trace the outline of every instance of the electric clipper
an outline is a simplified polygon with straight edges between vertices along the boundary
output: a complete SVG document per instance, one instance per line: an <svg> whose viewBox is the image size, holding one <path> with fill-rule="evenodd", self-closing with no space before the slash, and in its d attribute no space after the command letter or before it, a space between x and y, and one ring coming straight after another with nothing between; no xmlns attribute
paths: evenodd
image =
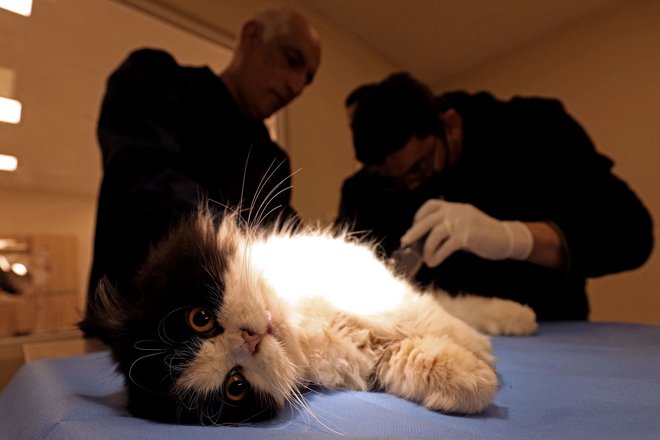
<svg viewBox="0 0 660 440"><path fill-rule="evenodd" d="M426 236L425 236L409 246L401 247L395 250L392 254L391 258L396 272L412 280L420 269L423 264L423 248Z"/></svg>

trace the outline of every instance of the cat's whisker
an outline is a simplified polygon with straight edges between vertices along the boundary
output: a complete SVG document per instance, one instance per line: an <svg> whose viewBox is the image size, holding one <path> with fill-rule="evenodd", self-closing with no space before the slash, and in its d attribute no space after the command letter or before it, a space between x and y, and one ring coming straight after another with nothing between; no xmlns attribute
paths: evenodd
<svg viewBox="0 0 660 440"><path fill-rule="evenodd" d="M269 426L269 428L280 430L286 430L286 428L292 424L295 417L296 408L290 405L288 406L284 406L281 410L279 416L280 419L284 420L284 423L277 426ZM285 414L284 410L288 410ZM284 417L288 414L288 418Z"/></svg>
<svg viewBox="0 0 660 440"><path fill-rule="evenodd" d="M208 290L211 306L212 304L212 310L219 310L221 307L221 300L219 299L222 295L222 290L221 286L216 283L213 285L209 284L205 284L205 286Z"/></svg>
<svg viewBox="0 0 660 440"><path fill-rule="evenodd" d="M276 208L270 210L264 214L264 212L274 199L275 200L281 194L288 190L292 189L292 185L282 186L286 181L286 179L283 179L272 188L269 192L259 208L256 216L259 220L256 226L259 229L262 225L262 221L268 217ZM299 169L287 176L287 180L291 178L302 169ZM277 209L278 209L282 206L280 204Z"/></svg>
<svg viewBox="0 0 660 440"><path fill-rule="evenodd" d="M299 388L303 383L301 380L294 376L291 381L288 381L284 374L281 374L272 385L274 388L279 389L281 393L285 398L287 402L295 407L300 406L304 408L306 406L304 396L300 393Z"/></svg>
<svg viewBox="0 0 660 440"><path fill-rule="evenodd" d="M309 385L301 386L301 388L305 390L305 394L304 392L303 395L308 393L320 395L324 395L326 394L320 391L316 388L318 386L315 384L311 384Z"/></svg>
<svg viewBox="0 0 660 440"><path fill-rule="evenodd" d="M146 348L141 346L141 344L150 343L160 344L163 341L159 341L152 339L147 339L143 340L137 341L133 344L133 346L136 350L143 351L155 351L153 352L159 351L161 352L166 350L166 348L164 347L152 348Z"/></svg>
<svg viewBox="0 0 660 440"><path fill-rule="evenodd" d="M198 407L197 403L199 399L198 394L188 390L182 391L180 389L177 393L179 402L179 411L183 411L185 409L190 412L195 411Z"/></svg>
<svg viewBox="0 0 660 440"><path fill-rule="evenodd" d="M186 360L190 357L186 354L194 353L194 347L189 349L186 343L183 349L175 351L171 353L164 359L171 382L174 383L179 375L174 373L182 373L187 366ZM174 365L174 361L181 361L178 365Z"/></svg>
<svg viewBox="0 0 660 440"><path fill-rule="evenodd" d="M277 205L268 211L269 212L264 213L264 218L268 218L269 215L274 212L278 211L282 206L283 205Z"/></svg>
<svg viewBox="0 0 660 440"><path fill-rule="evenodd" d="M175 377L173 373L173 365L175 354L171 354L167 356L163 360L166 365L170 380L173 382L175 381Z"/></svg>
<svg viewBox="0 0 660 440"><path fill-rule="evenodd" d="M241 186L240 198L239 198L241 206L239 206L239 210L242 206L242 204L244 196L245 184L247 176L248 165L252 150L252 145L250 145L246 158L243 173L243 177L242 181Z"/></svg>
<svg viewBox="0 0 660 440"><path fill-rule="evenodd" d="M137 386L143 390L152 392L154 391L142 385L133 378L133 368L142 360L156 356L162 355L166 351L160 351L162 352L157 352L142 356L132 362L131 366L129 368L127 376L130 381Z"/></svg>
<svg viewBox="0 0 660 440"><path fill-rule="evenodd" d="M210 412L211 408L209 407L205 410L202 411L204 420L205 425L207 420L211 426L216 426L220 424L220 419L222 415L222 412L224 408L224 400L223 403L215 412Z"/></svg>
<svg viewBox="0 0 660 440"><path fill-rule="evenodd" d="M247 222L243 218L243 214L246 210L248 213L248 217L249 219L250 208L244 208L244 200L245 186L248 170L249 161L250 159L252 146L251 145L246 157L241 185L241 191L239 201L234 212L235 217L241 225L245 224L247 227ZM256 197L254 194L252 198Z"/></svg>
<svg viewBox="0 0 660 440"><path fill-rule="evenodd" d="M292 188L291 184L283 187L287 180L291 178L301 170L300 168L294 172L290 174L287 178L282 180L272 187L264 199L255 216L258 220L256 226L256 227L260 227L263 219L267 218L267 215L264 215L264 212L271 203L274 200L281 194L286 191L290 190Z"/></svg>
<svg viewBox="0 0 660 440"><path fill-rule="evenodd" d="M209 269L208 264L204 264L202 267L204 271L208 274L213 283L214 284L207 283L203 284L209 289L209 294L208 296L213 306L214 310L218 310L221 306L222 288L216 280L220 278L220 274L216 274Z"/></svg>
<svg viewBox="0 0 660 440"><path fill-rule="evenodd" d="M268 183L271 179L285 162L286 161L280 161L274 169L273 166L277 162L274 160L269 166L263 177L259 183L258 190L252 200L251 209L254 209L254 204L257 200L266 187ZM269 198L268 195L262 199L266 202ZM282 181L275 186L277 188L277 185L281 185ZM256 216L258 220L258 216L254 215Z"/></svg>
<svg viewBox="0 0 660 440"><path fill-rule="evenodd" d="M219 421L225 406L225 402L216 391L212 391L208 392L203 395L197 392L190 390L186 390L183 392L179 392L179 399L180 403L179 407L182 412L184 409L191 413L197 414L198 423L204 426L208 425L215 426L220 424ZM216 402L220 402L220 406L215 411L211 406L201 405L199 404L206 399Z"/></svg>
<svg viewBox="0 0 660 440"><path fill-rule="evenodd" d="M340 435L345 435L337 430L333 428L324 420L322 420L320 416L313 411L309 403L300 392L296 390L290 394L290 398L291 399L287 398L288 402L294 407L298 408L301 414L304 414L314 420L326 429L335 434Z"/></svg>
<svg viewBox="0 0 660 440"><path fill-rule="evenodd" d="M180 311L191 307L189 306L184 306L175 309L169 312L163 316L159 322L157 331L159 337L161 341L169 345L175 345L176 341L168 337L165 327L165 323L168 318L173 314Z"/></svg>
<svg viewBox="0 0 660 440"><path fill-rule="evenodd" d="M276 160L273 160L268 167L259 183L251 201L248 213L247 225L251 227L252 223L251 220L255 204L268 181L277 170L284 162L281 162L273 171L272 168L275 164Z"/></svg>
<svg viewBox="0 0 660 440"><path fill-rule="evenodd" d="M211 202L217 205L223 209L222 217L235 217L240 225L248 225L242 217L242 213L248 209L242 207L242 203L234 206L223 203L212 199L207 199Z"/></svg>
<svg viewBox="0 0 660 440"><path fill-rule="evenodd" d="M267 218L264 214L264 212L271 203L282 191L274 194L283 184L300 170L299 170L291 174L274 185L272 187L268 193L264 198L262 202L254 216L254 222L249 222L249 225L255 228L261 228L263 220ZM251 214L258 196L263 190L270 179L274 176L277 171L285 162L281 161L271 172L267 172L259 186L259 190L253 199L251 206Z"/></svg>

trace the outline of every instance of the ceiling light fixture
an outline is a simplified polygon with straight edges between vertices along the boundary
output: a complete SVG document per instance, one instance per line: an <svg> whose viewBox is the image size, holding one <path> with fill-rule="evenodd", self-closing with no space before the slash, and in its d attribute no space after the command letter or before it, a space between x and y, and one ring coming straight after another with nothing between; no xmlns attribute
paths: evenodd
<svg viewBox="0 0 660 440"><path fill-rule="evenodd" d="M0 0L0 8L2 8L21 15L26 16L30 16L32 9L32 0Z"/></svg>
<svg viewBox="0 0 660 440"><path fill-rule="evenodd" d="M5 171L15 171L17 168L18 163L18 159L16 157L8 155L0 154L0 170Z"/></svg>
<svg viewBox="0 0 660 440"><path fill-rule="evenodd" d="M20 122L21 118L22 105L19 101L12 99L0 97L0 121L8 123L17 124Z"/></svg>
<svg viewBox="0 0 660 440"><path fill-rule="evenodd" d="M0 255L0 270L1 270L5 272L9 272L11 269L11 265L8 260L4 255Z"/></svg>
<svg viewBox="0 0 660 440"><path fill-rule="evenodd" d="M19 276L23 276L27 275L28 271L28 270L27 266L22 263L18 262L12 264L11 269L12 272Z"/></svg>

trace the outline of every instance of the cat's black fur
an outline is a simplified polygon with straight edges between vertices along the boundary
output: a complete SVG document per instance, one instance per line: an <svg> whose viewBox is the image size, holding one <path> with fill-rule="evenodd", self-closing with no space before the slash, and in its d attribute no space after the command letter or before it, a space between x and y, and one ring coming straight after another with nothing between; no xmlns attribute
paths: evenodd
<svg viewBox="0 0 660 440"><path fill-rule="evenodd" d="M186 323L186 312L192 307L202 307L212 310L219 308L223 300L223 275L228 259L235 250L235 244L230 241L218 246L215 229L211 223L200 229L196 219L191 219L173 230L166 239L155 248L130 289L119 292L105 281L101 282L98 293L103 299L97 310L91 310L79 325L82 330L99 335L110 346L119 371L125 376L129 399L129 411L136 416L164 422L207 424L249 422L272 417L277 409L268 395L250 390L248 396L238 403L225 399L221 389L207 395L179 396L173 394L172 387L182 370L194 357L201 338L214 336L196 334ZM222 328L216 328L214 332L221 332Z"/></svg>

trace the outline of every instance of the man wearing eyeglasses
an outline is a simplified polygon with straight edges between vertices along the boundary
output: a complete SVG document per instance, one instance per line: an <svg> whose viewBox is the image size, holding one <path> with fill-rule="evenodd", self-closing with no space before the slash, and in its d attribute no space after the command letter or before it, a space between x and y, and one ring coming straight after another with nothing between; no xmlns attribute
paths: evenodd
<svg viewBox="0 0 660 440"><path fill-rule="evenodd" d="M468 293L514 300L532 307L540 320L587 320L589 310L586 292L586 278L637 268L647 260L653 246L652 221L646 208L626 183L610 172L614 162L597 152L587 134L557 100L515 97L509 101L501 101L486 93L451 92L437 97L423 84L403 72L389 76L360 97L351 120L356 158L365 166L343 183L338 221L379 241L387 256L400 246L409 246L419 242L425 266L416 274L416 281L455 293Z"/></svg>

